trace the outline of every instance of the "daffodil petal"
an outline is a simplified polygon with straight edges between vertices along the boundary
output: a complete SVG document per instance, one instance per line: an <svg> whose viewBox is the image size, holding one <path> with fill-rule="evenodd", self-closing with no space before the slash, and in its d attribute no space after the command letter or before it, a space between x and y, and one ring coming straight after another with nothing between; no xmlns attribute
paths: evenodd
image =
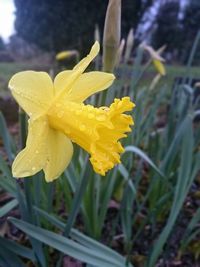
<svg viewBox="0 0 200 267"><path fill-rule="evenodd" d="M75 66L73 70L67 70L59 73L55 78L54 83L55 93L58 94L63 93L61 92L68 93L73 85L73 84L79 77L84 71L90 63L97 55L100 49L99 43L97 42L95 42L95 43L91 49L90 53L84 58Z"/></svg>
<svg viewBox="0 0 200 267"><path fill-rule="evenodd" d="M49 129L47 122L46 117L41 117L38 119L33 121L29 119L28 135L27 139L26 146L17 156L14 161L12 167L12 172L14 177L18 178L22 177L31 176L33 175L42 169L46 162L46 137L48 133L48 127Z"/></svg>
<svg viewBox="0 0 200 267"><path fill-rule="evenodd" d="M31 118L35 118L39 116L45 112L48 108L50 102L54 95L53 83L50 77L47 73L43 72L29 71L25 71L17 73L13 76L9 82L9 87L11 90L12 94L18 103L22 108Z"/></svg>
<svg viewBox="0 0 200 267"><path fill-rule="evenodd" d="M101 72L93 71L95 72L90 72L82 74L73 84L71 90L70 89L66 95L66 99L75 102L81 102L83 101L93 94L103 90L107 88L112 84L115 77L114 75L109 73Z"/></svg>
<svg viewBox="0 0 200 267"><path fill-rule="evenodd" d="M99 53L100 47L99 43L96 41L92 47L89 54L84 58L75 66L73 70L80 71L78 72L83 73L90 63L97 55Z"/></svg>
<svg viewBox="0 0 200 267"><path fill-rule="evenodd" d="M55 94L57 95L63 91L66 93L70 90L74 82L77 78L78 76L76 72L72 70L67 70L59 73L55 78L54 82Z"/></svg>
<svg viewBox="0 0 200 267"><path fill-rule="evenodd" d="M53 181L54 179L58 178L70 162L73 152L73 147L71 141L63 134L49 127L47 118L44 116L34 120L29 120L28 135L27 139L26 146L17 156L14 161L12 167L12 172L14 177L19 178L24 177L31 176L43 169L45 173L45 178L47 182Z"/></svg>
<svg viewBox="0 0 200 267"><path fill-rule="evenodd" d="M46 164L43 169L45 173L45 178L47 182L50 182L54 180L60 176L63 172L70 162L73 154L73 146L71 141L63 134L57 131L50 128L47 138L47 140L48 146L46 151L47 155L47 159Z"/></svg>

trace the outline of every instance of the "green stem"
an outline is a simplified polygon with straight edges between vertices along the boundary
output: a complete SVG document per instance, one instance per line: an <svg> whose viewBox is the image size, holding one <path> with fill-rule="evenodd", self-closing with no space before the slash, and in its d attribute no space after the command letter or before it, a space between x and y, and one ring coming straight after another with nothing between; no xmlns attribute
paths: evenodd
<svg viewBox="0 0 200 267"><path fill-rule="evenodd" d="M85 167L83 171L80 183L75 193L74 198L72 205L72 209L69 215L69 217L63 233L64 237L68 237L75 221L77 215L80 209L82 201L85 191L86 191L90 176L89 174L90 170L90 168L88 168L88 164L85 164ZM63 254L61 254L56 266L59 267L61 266L63 257ZM88 156L86 159L87 162L88 158Z"/></svg>
<svg viewBox="0 0 200 267"><path fill-rule="evenodd" d="M79 212L83 197L87 187L89 180L89 175L86 173L83 177L76 192L75 193L74 200L72 206L72 210L68 219L65 230L64 231L63 235L67 237L68 236L69 236L70 231L73 225L75 220L78 213Z"/></svg>

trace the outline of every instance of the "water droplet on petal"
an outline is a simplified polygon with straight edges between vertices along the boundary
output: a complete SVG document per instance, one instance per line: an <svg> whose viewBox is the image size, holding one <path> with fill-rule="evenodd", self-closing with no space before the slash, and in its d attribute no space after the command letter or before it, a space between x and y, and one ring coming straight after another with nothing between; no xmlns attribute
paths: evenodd
<svg viewBox="0 0 200 267"><path fill-rule="evenodd" d="M34 152L37 154L39 154L39 151L37 150Z"/></svg>
<svg viewBox="0 0 200 267"><path fill-rule="evenodd" d="M58 119L59 118L63 117L64 113L64 111L60 111L57 115Z"/></svg>
<svg viewBox="0 0 200 267"><path fill-rule="evenodd" d="M79 129L82 131L85 131L86 127L85 125L80 125Z"/></svg>
<svg viewBox="0 0 200 267"><path fill-rule="evenodd" d="M106 116L104 115L100 115L95 118L99 121L105 121L106 120Z"/></svg>
<svg viewBox="0 0 200 267"><path fill-rule="evenodd" d="M91 119L95 117L94 114L90 113L88 115L89 120L90 119Z"/></svg>
<svg viewBox="0 0 200 267"><path fill-rule="evenodd" d="M88 107L88 111L92 111L93 109L93 107L89 105Z"/></svg>
<svg viewBox="0 0 200 267"><path fill-rule="evenodd" d="M34 165L32 168L32 171L35 171L36 169L36 167Z"/></svg>

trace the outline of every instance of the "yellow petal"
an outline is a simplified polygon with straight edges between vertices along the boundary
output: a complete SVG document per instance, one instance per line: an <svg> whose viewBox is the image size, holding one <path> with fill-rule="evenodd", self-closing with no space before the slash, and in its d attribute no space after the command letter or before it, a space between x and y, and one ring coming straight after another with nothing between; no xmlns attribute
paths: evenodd
<svg viewBox="0 0 200 267"><path fill-rule="evenodd" d="M50 77L47 73L43 72L27 71L23 71L25 72L20 72L14 75L9 82L9 87L11 90L12 94L18 103L22 108L31 118L35 118L39 116L45 112L48 108L50 102L54 95L53 83Z"/></svg>
<svg viewBox="0 0 200 267"><path fill-rule="evenodd" d="M27 139L26 146L17 156L14 161L12 166L12 170L13 176L17 178L22 177L30 176L33 175L42 169L46 162L46 137L48 133L48 128L47 121L45 117L41 117L38 119L33 121L29 119L28 135Z"/></svg>
<svg viewBox="0 0 200 267"><path fill-rule="evenodd" d="M153 59L153 63L156 69L160 74L164 76L165 74L166 76L166 71L164 66L162 62L156 59Z"/></svg>
<svg viewBox="0 0 200 267"><path fill-rule="evenodd" d="M13 176L18 178L23 177L31 176L43 169L45 173L45 178L47 182L53 181L54 179L58 178L70 162L73 152L73 147L71 141L64 135L54 130L49 127L47 118L44 116L34 120L29 120L28 135L26 146L17 156L14 161L12 166L12 170Z"/></svg>
<svg viewBox="0 0 200 267"><path fill-rule="evenodd" d="M83 101L93 94L103 90L107 88L112 84L115 78L116 77L112 74L101 72L88 72L90 73L85 73L80 76L74 83L72 86L71 90L66 94L66 99L75 102L81 102Z"/></svg>
<svg viewBox="0 0 200 267"><path fill-rule="evenodd" d="M50 128L46 142L48 143L48 146L46 151L47 155L47 159L45 167L43 168L45 173L45 178L47 182L50 182L54 180L60 176L63 172L70 162L73 154L73 146L70 140L63 134L57 131Z"/></svg>
<svg viewBox="0 0 200 267"><path fill-rule="evenodd" d="M95 58L99 51L100 47L98 42L94 42L96 43L92 46L90 53L84 58L75 66L73 70L68 70L61 72L55 77L54 84L55 91L56 95L64 93L64 94L68 93L71 89L74 83L84 71L93 59Z"/></svg>
<svg viewBox="0 0 200 267"><path fill-rule="evenodd" d="M81 73L83 73L90 63L97 55L99 53L100 47L99 43L96 41L92 47L90 53L77 64L74 68L74 70L76 70L80 72Z"/></svg>
<svg viewBox="0 0 200 267"><path fill-rule="evenodd" d="M57 95L64 91L64 93L69 93L67 92L71 89L72 85L77 78L78 77L76 72L72 70L67 70L59 73L55 78L54 82L55 94Z"/></svg>

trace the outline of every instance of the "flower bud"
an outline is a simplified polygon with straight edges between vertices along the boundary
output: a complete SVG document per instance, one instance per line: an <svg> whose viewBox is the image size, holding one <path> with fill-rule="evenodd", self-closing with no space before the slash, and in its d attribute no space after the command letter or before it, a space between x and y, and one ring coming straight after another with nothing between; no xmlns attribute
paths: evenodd
<svg viewBox="0 0 200 267"><path fill-rule="evenodd" d="M120 42L121 28L121 0L109 0L109 3L107 9L104 28L103 45L103 67L104 71L112 72L114 68L117 56L117 52L119 47Z"/></svg>

